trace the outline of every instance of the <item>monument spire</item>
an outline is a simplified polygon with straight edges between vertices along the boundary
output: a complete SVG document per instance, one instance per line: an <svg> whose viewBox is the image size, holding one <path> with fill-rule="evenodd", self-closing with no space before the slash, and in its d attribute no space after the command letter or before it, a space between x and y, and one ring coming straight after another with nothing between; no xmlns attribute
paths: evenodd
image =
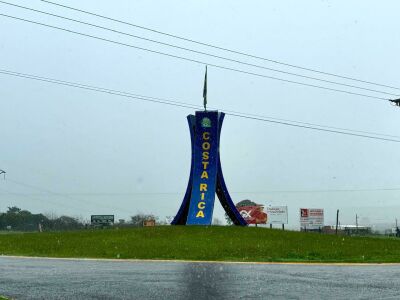
<svg viewBox="0 0 400 300"><path fill-rule="evenodd" d="M204 109L206 112L207 110L206 108L207 104L207 64L206 66L205 77L204 81L203 94L204 103L203 101Z"/></svg>

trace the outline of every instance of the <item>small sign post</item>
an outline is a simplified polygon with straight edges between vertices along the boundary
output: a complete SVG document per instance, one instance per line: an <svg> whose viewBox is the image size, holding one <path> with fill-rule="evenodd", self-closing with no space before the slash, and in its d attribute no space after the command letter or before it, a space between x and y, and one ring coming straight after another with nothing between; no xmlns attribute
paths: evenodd
<svg viewBox="0 0 400 300"><path fill-rule="evenodd" d="M267 208L268 222L270 226L271 229L273 224L281 224L282 226L282 230L284 230L284 224L288 224L288 211L287 206L268 206Z"/></svg>

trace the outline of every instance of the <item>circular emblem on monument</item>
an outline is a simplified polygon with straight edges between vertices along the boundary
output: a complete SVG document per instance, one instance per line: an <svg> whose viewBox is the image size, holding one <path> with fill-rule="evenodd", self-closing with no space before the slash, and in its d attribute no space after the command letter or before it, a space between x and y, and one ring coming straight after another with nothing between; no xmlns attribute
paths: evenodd
<svg viewBox="0 0 400 300"><path fill-rule="evenodd" d="M209 118L205 117L201 120L201 125L203 128L207 128L211 127L211 120Z"/></svg>

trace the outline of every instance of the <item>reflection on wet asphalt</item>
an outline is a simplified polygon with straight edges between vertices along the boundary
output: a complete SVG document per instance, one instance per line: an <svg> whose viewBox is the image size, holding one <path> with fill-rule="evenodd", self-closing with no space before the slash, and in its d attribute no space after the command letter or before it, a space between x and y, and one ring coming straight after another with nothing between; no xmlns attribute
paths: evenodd
<svg viewBox="0 0 400 300"><path fill-rule="evenodd" d="M400 299L400 265L384 266L329 266L307 265L273 265L166 262L105 261L32 259L0 257L0 294L17 299L268 299Z"/></svg>

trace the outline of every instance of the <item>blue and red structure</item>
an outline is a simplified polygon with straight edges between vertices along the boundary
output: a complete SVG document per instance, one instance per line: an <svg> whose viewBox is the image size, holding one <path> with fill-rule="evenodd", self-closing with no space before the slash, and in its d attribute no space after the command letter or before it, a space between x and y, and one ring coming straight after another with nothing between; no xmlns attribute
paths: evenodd
<svg viewBox="0 0 400 300"><path fill-rule="evenodd" d="M235 225L247 226L247 222L240 214L236 208L230 196L226 186L222 171L219 148L221 129L225 114L217 111L196 111L195 115L188 115L187 119L190 131L191 141L191 150L192 154L190 175L188 184L184 198L177 214L171 223L173 225L211 225L216 193L225 211Z"/></svg>

